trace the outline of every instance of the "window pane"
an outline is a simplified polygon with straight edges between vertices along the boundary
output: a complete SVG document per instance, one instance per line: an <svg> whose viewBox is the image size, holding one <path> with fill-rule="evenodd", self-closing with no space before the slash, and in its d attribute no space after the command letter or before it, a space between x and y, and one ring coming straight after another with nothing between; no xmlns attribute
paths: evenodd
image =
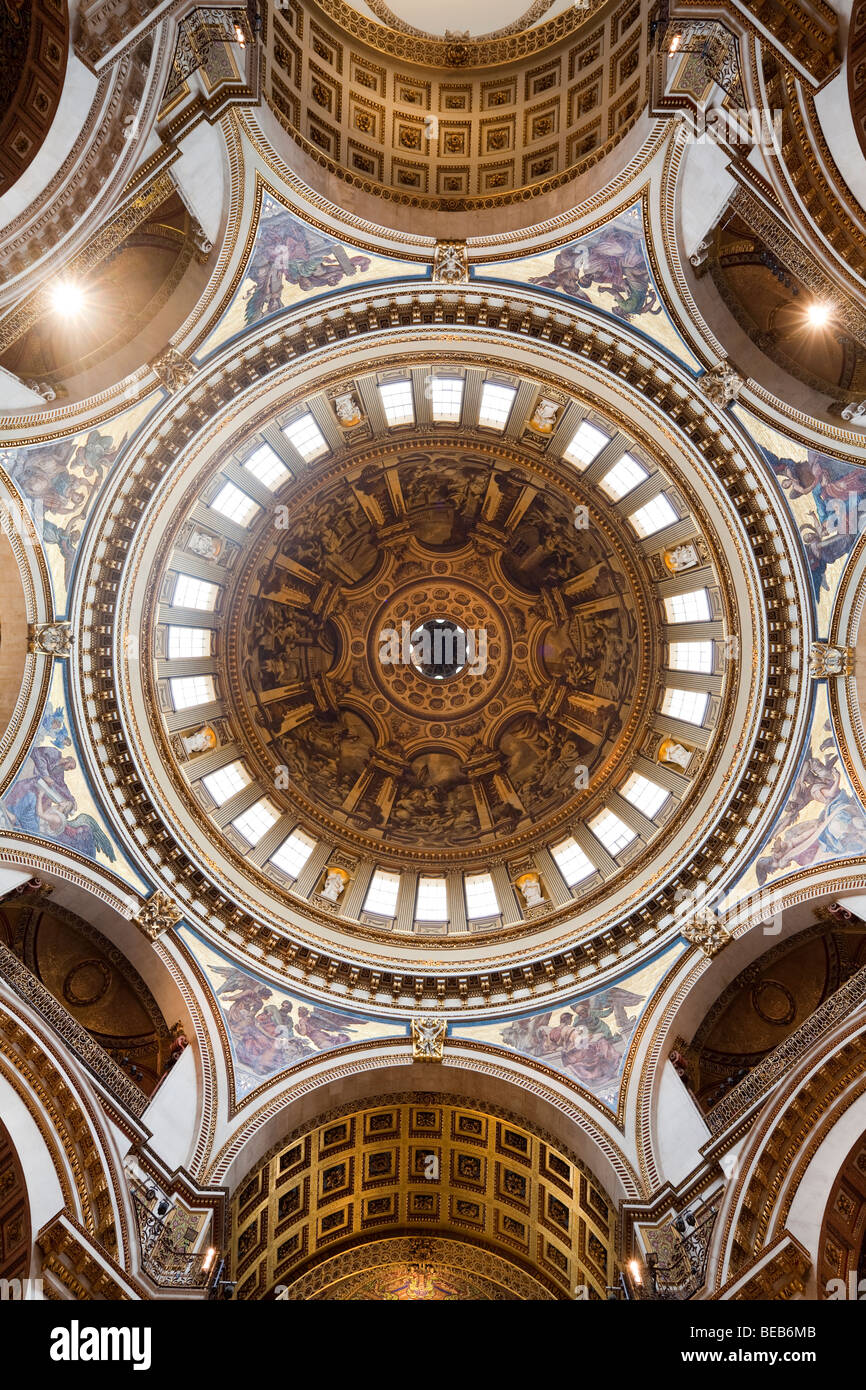
<svg viewBox="0 0 866 1390"><path fill-rule="evenodd" d="M175 677L170 680L170 686L174 708L177 711L208 704L214 701L216 697L213 677L209 675L198 675L190 677Z"/></svg>
<svg viewBox="0 0 866 1390"><path fill-rule="evenodd" d="M431 377L431 407L434 420L445 422L458 422L461 414L464 383L462 378L435 377Z"/></svg>
<svg viewBox="0 0 866 1390"><path fill-rule="evenodd" d="M516 388L487 382L483 386L479 417L479 424L501 430L505 428L516 393Z"/></svg>
<svg viewBox="0 0 866 1390"><path fill-rule="evenodd" d="M708 596L706 589L701 589L665 598L665 606L668 623L675 623L699 621L708 621L711 617Z"/></svg>
<svg viewBox="0 0 866 1390"><path fill-rule="evenodd" d="M605 811L590 822L590 828L611 855L615 856L636 838L636 833L611 811Z"/></svg>
<svg viewBox="0 0 866 1390"><path fill-rule="evenodd" d="M328 452L328 445L312 414L308 412L281 428L284 434L304 460L308 462Z"/></svg>
<svg viewBox="0 0 866 1390"><path fill-rule="evenodd" d="M691 671L696 673L711 674L713 670L713 641L676 642L669 643L669 665L671 669Z"/></svg>
<svg viewBox="0 0 866 1390"><path fill-rule="evenodd" d="M649 476L648 470L628 454L624 454L614 467L607 473L601 481L600 486L613 500L617 501L624 497Z"/></svg>
<svg viewBox="0 0 866 1390"><path fill-rule="evenodd" d="M622 796L652 821L661 807L667 800L670 794L666 789L640 774L635 773L628 780L622 790Z"/></svg>
<svg viewBox="0 0 866 1390"><path fill-rule="evenodd" d="M414 423L415 417L412 384L409 379L379 384L379 390L388 425L392 427Z"/></svg>
<svg viewBox="0 0 866 1390"><path fill-rule="evenodd" d="M375 913L386 917L393 917L395 912L401 874L378 869L374 873L364 903L364 911Z"/></svg>
<svg viewBox="0 0 866 1390"><path fill-rule="evenodd" d="M255 846L279 818L279 813L272 803L266 798L262 798L234 820L232 824L251 846Z"/></svg>
<svg viewBox="0 0 866 1390"><path fill-rule="evenodd" d="M579 427L562 457L580 469L587 467L601 452L609 442L609 436L600 429L586 420Z"/></svg>
<svg viewBox="0 0 866 1390"><path fill-rule="evenodd" d="M243 466L265 486L274 491L292 476L291 472L282 461L276 453L267 443L263 443L250 457L246 459Z"/></svg>
<svg viewBox="0 0 866 1390"><path fill-rule="evenodd" d="M595 867L584 852L572 837L568 837L551 849L551 853L567 885L571 887L589 877L596 871Z"/></svg>
<svg viewBox="0 0 866 1390"><path fill-rule="evenodd" d="M432 922L448 921L448 913L446 879L442 877L430 877L420 876L418 882L415 915L416 920Z"/></svg>
<svg viewBox="0 0 866 1390"><path fill-rule="evenodd" d="M708 692L685 691L678 688L668 687L665 692L661 712L674 718L699 725L703 723L709 699Z"/></svg>
<svg viewBox="0 0 866 1390"><path fill-rule="evenodd" d="M291 877L297 878L310 856L317 842L300 829L295 829L271 857L271 861Z"/></svg>
<svg viewBox="0 0 866 1390"><path fill-rule="evenodd" d="M167 655L169 659L187 659L212 656L212 648L213 634L212 629L170 625L168 629L168 646Z"/></svg>
<svg viewBox="0 0 866 1390"><path fill-rule="evenodd" d="M180 571L177 575L172 601L172 606L211 612L215 608L216 600L221 586L195 578Z"/></svg>
<svg viewBox="0 0 866 1390"><path fill-rule="evenodd" d="M202 778L203 783L217 806L221 806L233 796L250 784L251 778L242 760L237 760Z"/></svg>
<svg viewBox="0 0 866 1390"><path fill-rule="evenodd" d="M677 513L664 493L660 493L632 514L629 519L639 537L644 538L674 523L678 518Z"/></svg>
<svg viewBox="0 0 866 1390"><path fill-rule="evenodd" d="M261 509L251 497L231 482L226 482L210 503L211 508L240 526L246 528Z"/></svg>
<svg viewBox="0 0 866 1390"><path fill-rule="evenodd" d="M465 875L465 889L467 916L469 920L475 920L499 914L499 907L491 875L485 874Z"/></svg>

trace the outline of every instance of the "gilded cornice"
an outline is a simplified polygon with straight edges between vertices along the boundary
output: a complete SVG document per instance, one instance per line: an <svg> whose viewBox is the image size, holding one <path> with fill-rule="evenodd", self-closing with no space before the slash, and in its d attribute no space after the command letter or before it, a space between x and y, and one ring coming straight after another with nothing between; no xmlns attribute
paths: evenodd
<svg viewBox="0 0 866 1390"><path fill-rule="evenodd" d="M500 34L483 35L459 40L460 46L468 50L468 57L455 64L452 50L455 41L430 35L417 30L406 32L385 26L390 23L390 10L380 17L385 23L370 20L343 0L318 0L308 6L313 13L317 7L341 32L363 43L376 52L413 64L452 69L487 68L532 57L558 41L569 38L585 27L604 6L605 0L588 0L586 7L574 7L529 29L521 27L512 33L512 25ZM515 22L522 25L526 16Z"/></svg>

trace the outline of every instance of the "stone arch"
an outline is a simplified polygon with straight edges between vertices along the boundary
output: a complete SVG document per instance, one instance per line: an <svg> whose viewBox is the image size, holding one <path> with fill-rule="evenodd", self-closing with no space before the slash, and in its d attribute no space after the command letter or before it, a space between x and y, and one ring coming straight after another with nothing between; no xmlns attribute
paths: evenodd
<svg viewBox="0 0 866 1390"><path fill-rule="evenodd" d="M231 1191L280 1135L313 1119L321 1111L323 1094L361 1103L365 1096L417 1089L433 1091L446 1090L465 1095L468 1104L478 1098L525 1115L574 1151L595 1172L614 1200L640 1197L640 1185L615 1123L601 1105L581 1104L563 1083L561 1087L538 1075L529 1060L465 1042L447 1066L411 1063L404 1038L381 1044L341 1048L341 1057L329 1062L326 1056L299 1070L289 1086L284 1083L252 1114L238 1113L237 1121L214 1157L206 1174L210 1182L226 1185Z"/></svg>
<svg viewBox="0 0 866 1390"><path fill-rule="evenodd" d="M858 892L865 886L860 865L852 865L848 874L840 875L838 862L831 873L817 870L773 886L756 903L748 899L731 913L726 925L733 939L712 959L696 947L685 952L670 971L641 1027L625 1099L626 1113L634 1114L634 1140L642 1179L653 1189L669 1177L669 1151L663 1142L662 1127L667 1123L684 1122L695 1151L711 1137L701 1112L668 1061L680 1038L690 1041L709 1010L738 975L775 948L807 932L817 921L816 910L825 909L837 901L857 912ZM765 935L763 925L779 929Z"/></svg>

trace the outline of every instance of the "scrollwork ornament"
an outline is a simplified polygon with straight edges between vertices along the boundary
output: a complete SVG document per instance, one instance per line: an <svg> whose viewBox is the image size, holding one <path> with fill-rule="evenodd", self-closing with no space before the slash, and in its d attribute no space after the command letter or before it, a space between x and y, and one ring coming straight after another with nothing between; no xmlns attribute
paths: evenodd
<svg viewBox="0 0 866 1390"><path fill-rule="evenodd" d="M196 374L196 366L190 359L176 349L169 347L149 364L164 388L173 394L191 382Z"/></svg>
<svg viewBox="0 0 866 1390"><path fill-rule="evenodd" d="M151 941L155 941L162 933L178 923L183 916L182 912L168 895L158 890L142 906L134 919L135 923Z"/></svg>
<svg viewBox="0 0 866 1390"><path fill-rule="evenodd" d="M849 675L853 669L854 653L852 648L823 642L813 642L809 654L809 674L814 679L830 679Z"/></svg>
<svg viewBox="0 0 866 1390"><path fill-rule="evenodd" d="M704 394L716 405L723 406L738 399L746 380L726 361L722 361L705 373L699 381Z"/></svg>
<svg viewBox="0 0 866 1390"><path fill-rule="evenodd" d="M30 625L28 647L31 652L52 657L68 658L71 654L73 638L72 624L66 620L44 624Z"/></svg>
<svg viewBox="0 0 866 1390"><path fill-rule="evenodd" d="M451 285L468 282L468 261L465 243L459 242L440 242L436 244L432 277L434 282Z"/></svg>
<svg viewBox="0 0 866 1390"><path fill-rule="evenodd" d="M712 959L727 945L731 937L711 911L698 913L683 926L682 934L686 940L702 949L707 956Z"/></svg>

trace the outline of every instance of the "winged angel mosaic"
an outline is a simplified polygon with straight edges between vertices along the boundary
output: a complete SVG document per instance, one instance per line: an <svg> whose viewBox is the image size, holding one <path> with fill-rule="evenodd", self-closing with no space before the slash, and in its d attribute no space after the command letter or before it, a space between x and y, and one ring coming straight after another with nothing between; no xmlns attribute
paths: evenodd
<svg viewBox="0 0 866 1390"><path fill-rule="evenodd" d="M52 841L97 862L100 855L112 863L116 860L115 848L96 818L80 805L85 791L68 725L66 712L61 703L53 704L49 701L34 744L24 762L20 773L0 804L0 827Z"/></svg>
<svg viewBox="0 0 866 1390"><path fill-rule="evenodd" d="M631 1040L650 995L682 948L678 945L617 984L544 1011L490 1024L455 1024L454 1036L468 1036L526 1055L574 1080L611 1108L616 1108L621 1076Z"/></svg>
<svg viewBox="0 0 866 1390"><path fill-rule="evenodd" d="M406 1029L381 1021L326 1008L312 1001L296 997L236 967L225 958L205 945L198 937L182 928L180 932L207 975L225 1023L235 1064L235 1083L239 1096L244 1096L265 1080L304 1059L363 1038L391 1036Z"/></svg>
<svg viewBox="0 0 866 1390"><path fill-rule="evenodd" d="M339 242L305 223L272 199L264 197L259 233L247 275L252 282L245 292L245 321L248 325L282 308L285 302L284 286L293 286L305 293L336 288L347 278L365 272L371 267L371 257L353 253Z"/></svg>

